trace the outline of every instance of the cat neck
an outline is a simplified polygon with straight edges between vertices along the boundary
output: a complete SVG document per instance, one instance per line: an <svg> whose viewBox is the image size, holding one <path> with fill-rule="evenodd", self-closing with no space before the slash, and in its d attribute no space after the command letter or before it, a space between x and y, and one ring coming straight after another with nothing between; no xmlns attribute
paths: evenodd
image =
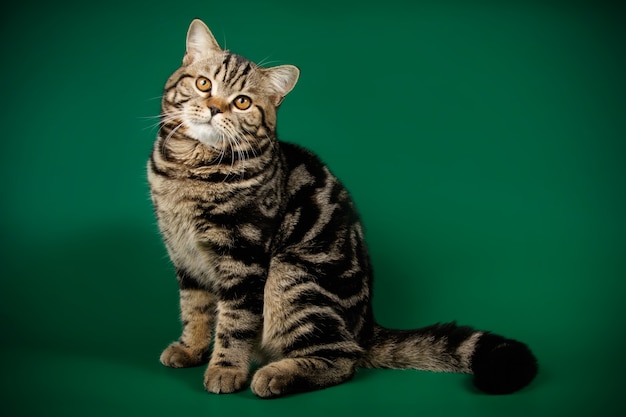
<svg viewBox="0 0 626 417"><path fill-rule="evenodd" d="M279 158L277 156L278 148L275 137L267 137L255 143L244 141L243 143L235 144L225 142L223 148L214 148L182 134L160 135L155 149L160 155L159 159L170 168L180 172L175 176L185 177L189 176L196 177L219 175L228 176L240 176L244 174L248 175L260 172Z"/></svg>

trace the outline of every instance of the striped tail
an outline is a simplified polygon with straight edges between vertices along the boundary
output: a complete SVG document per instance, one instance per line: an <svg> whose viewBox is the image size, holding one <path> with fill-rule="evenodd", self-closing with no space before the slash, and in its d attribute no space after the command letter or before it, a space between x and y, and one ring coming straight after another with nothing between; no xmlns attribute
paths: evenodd
<svg viewBox="0 0 626 417"><path fill-rule="evenodd" d="M361 366L372 368L416 369L440 372L455 372L473 374L475 385L481 390L490 394L510 394L528 385L536 376L538 369L536 358L527 346L520 342L487 332L479 331L467 326L458 326L454 323L448 324L438 324L414 330L397 330L387 329L376 325L371 344Z"/></svg>

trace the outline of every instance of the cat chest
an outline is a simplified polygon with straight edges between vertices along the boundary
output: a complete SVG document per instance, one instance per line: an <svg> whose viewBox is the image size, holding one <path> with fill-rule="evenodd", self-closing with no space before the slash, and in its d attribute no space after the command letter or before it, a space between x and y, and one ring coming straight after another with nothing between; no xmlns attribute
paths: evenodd
<svg viewBox="0 0 626 417"><path fill-rule="evenodd" d="M246 264L255 263L262 264L270 250L275 223L278 219L275 212L276 208L269 204L263 204L263 199L259 202L258 196L236 193L227 198L222 195L212 196L207 188L194 190L194 183L177 182L176 184L153 184L152 191L159 227L171 259L177 268L181 268L208 284L213 284L217 278L216 267L225 257Z"/></svg>
<svg viewBox="0 0 626 417"><path fill-rule="evenodd" d="M211 284L214 278L213 268L215 264L216 254L210 248L219 245L231 246L233 239L232 232L211 222L206 213L206 207L211 206L211 202L206 200L206 189L203 193L195 192L188 184L168 184L168 186L152 186L152 197L160 231L169 255L176 268L183 269L197 279L201 280L206 284Z"/></svg>

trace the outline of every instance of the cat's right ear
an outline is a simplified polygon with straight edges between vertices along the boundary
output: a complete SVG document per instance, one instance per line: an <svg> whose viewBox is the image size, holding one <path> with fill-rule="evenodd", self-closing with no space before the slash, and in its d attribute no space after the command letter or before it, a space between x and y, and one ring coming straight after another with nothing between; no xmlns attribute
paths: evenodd
<svg viewBox="0 0 626 417"><path fill-rule="evenodd" d="M215 38L205 23L199 19L194 19L190 25L188 30L186 42L186 52L183 61L183 65L188 65L197 60L206 58L217 53L223 53Z"/></svg>

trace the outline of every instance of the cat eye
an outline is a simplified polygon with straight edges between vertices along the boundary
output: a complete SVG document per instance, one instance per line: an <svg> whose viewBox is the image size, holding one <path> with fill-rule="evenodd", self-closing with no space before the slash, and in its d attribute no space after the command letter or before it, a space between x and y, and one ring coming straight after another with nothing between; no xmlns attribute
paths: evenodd
<svg viewBox="0 0 626 417"><path fill-rule="evenodd" d="M196 86L199 90L203 92L207 92L211 90L212 84L210 80L208 78L204 77L199 77L196 81Z"/></svg>
<svg viewBox="0 0 626 417"><path fill-rule="evenodd" d="M252 101L249 97L243 95L239 95L241 96L236 97L233 103L237 109L241 110L246 110L251 107Z"/></svg>

